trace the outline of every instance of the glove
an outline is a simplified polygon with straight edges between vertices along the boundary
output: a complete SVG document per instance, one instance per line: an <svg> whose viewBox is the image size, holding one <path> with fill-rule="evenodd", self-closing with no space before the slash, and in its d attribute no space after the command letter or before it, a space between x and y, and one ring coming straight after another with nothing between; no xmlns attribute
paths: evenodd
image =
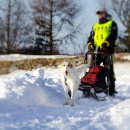
<svg viewBox="0 0 130 130"><path fill-rule="evenodd" d="M110 46L110 42L106 41L105 42L101 44L100 49L104 51L108 49L107 48Z"/></svg>
<svg viewBox="0 0 130 130"><path fill-rule="evenodd" d="M90 41L88 44L88 51L94 51L94 46Z"/></svg>

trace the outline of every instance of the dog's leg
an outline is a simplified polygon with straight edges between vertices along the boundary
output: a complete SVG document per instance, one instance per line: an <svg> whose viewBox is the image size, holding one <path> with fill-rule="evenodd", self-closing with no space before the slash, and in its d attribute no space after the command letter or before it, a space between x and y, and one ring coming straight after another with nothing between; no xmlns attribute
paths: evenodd
<svg viewBox="0 0 130 130"><path fill-rule="evenodd" d="M64 105L68 105L70 102L69 103L70 99L70 98L68 94L68 91L65 91L65 98Z"/></svg>
<svg viewBox="0 0 130 130"><path fill-rule="evenodd" d="M75 90L74 85L71 89L71 98L70 105L73 106L74 106L75 102L76 88Z"/></svg>
<svg viewBox="0 0 130 130"><path fill-rule="evenodd" d="M65 95L64 100L64 105L68 105L70 100L70 98L68 94L68 85L67 87L66 83L64 75L64 72L61 76L61 81L63 86L64 92L64 97Z"/></svg>
<svg viewBox="0 0 130 130"><path fill-rule="evenodd" d="M69 90L67 86L66 85L64 86L65 98L64 105L68 105L70 100L70 96L68 94Z"/></svg>
<svg viewBox="0 0 130 130"><path fill-rule="evenodd" d="M72 93L70 104L72 106L74 106L75 102L75 100L74 93Z"/></svg>
<svg viewBox="0 0 130 130"><path fill-rule="evenodd" d="M79 82L76 82L76 83L72 85L71 92L71 101L70 105L72 106L76 105L75 104L78 100L78 96L77 94L76 96L79 85ZM77 79L77 81L78 81L78 80Z"/></svg>

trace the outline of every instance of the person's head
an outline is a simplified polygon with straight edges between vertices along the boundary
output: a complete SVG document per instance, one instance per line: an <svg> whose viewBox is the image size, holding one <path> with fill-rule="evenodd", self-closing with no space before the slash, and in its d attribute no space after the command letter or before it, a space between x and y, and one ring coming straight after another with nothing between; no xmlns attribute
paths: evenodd
<svg viewBox="0 0 130 130"><path fill-rule="evenodd" d="M105 9L101 9L96 12L96 13L98 17L99 21L103 19L106 19L107 17L107 11Z"/></svg>

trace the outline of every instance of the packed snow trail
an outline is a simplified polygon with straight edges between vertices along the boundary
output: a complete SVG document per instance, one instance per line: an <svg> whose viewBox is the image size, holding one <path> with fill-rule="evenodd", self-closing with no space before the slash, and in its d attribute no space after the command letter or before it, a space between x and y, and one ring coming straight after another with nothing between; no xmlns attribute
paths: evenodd
<svg viewBox="0 0 130 130"><path fill-rule="evenodd" d="M64 130L62 129L71 130L122 130L122 129L126 130L130 130L130 122L129 124L130 116L130 68L129 70L130 63L115 63L116 79L117 79L116 83L118 94L115 98L109 98L105 101L101 102L96 101L92 99L80 99L77 104L73 107L67 106L63 106L64 98L64 93L62 85L60 81L60 70L58 69L45 68L41 68L31 71L17 71L10 74L4 76L0 76L0 130Z"/></svg>

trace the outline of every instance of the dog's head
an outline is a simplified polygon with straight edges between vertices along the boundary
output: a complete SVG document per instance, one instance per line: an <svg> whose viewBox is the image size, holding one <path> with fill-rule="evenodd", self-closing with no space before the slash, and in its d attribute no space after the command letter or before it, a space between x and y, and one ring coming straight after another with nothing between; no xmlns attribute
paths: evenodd
<svg viewBox="0 0 130 130"><path fill-rule="evenodd" d="M63 62L60 66L61 69L63 73L67 76L73 67L73 65L69 62Z"/></svg>

